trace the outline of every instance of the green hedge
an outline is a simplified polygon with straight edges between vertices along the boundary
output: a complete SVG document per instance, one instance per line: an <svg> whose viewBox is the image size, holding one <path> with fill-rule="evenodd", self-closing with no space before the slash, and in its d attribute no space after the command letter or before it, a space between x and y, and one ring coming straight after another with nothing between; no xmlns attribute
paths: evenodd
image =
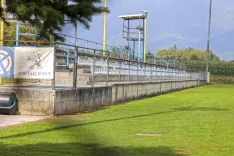
<svg viewBox="0 0 234 156"><path fill-rule="evenodd" d="M213 75L230 76L234 76L234 63L232 62L223 62L219 61L221 62L216 61L218 62L209 62L209 72L210 72L212 76ZM188 71L193 72L205 71L206 67L206 62L204 61L187 61L183 63L186 64L187 68Z"/></svg>

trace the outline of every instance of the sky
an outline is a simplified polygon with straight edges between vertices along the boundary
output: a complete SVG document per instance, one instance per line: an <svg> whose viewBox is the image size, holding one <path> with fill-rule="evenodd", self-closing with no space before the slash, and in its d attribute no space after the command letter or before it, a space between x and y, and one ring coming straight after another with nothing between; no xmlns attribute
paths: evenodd
<svg viewBox="0 0 234 156"><path fill-rule="evenodd" d="M139 14L143 10L147 10L149 13L147 39L147 49L154 53L158 50L161 49L167 48L175 44L180 48L190 47L201 49L206 49L207 39L209 4L209 0L108 0L108 6L111 12L108 14L107 27L107 45L118 46L127 45L127 41L122 38L122 20L118 17L119 15L134 14ZM229 34L233 34L234 39L234 0L213 0L212 13L211 42L211 48L222 60L234 60L234 47L231 41L233 37ZM97 42L102 43L103 37L103 15L93 17L93 21L90 23L91 27L90 30L86 30L79 26L78 29L78 37L81 38ZM64 33L74 36L74 30L71 25L67 25L64 29Z"/></svg>

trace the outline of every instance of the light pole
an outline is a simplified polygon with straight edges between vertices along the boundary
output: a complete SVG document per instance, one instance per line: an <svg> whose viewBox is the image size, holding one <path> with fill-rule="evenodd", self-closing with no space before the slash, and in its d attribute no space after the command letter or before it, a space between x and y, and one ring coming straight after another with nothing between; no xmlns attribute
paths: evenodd
<svg viewBox="0 0 234 156"><path fill-rule="evenodd" d="M207 78L208 76L209 68L208 67L209 63L207 62L209 62L209 58L210 46L210 36L211 22L212 8L212 0L210 0L209 15L208 29L208 33L207 46L206 62L206 68Z"/></svg>
<svg viewBox="0 0 234 156"><path fill-rule="evenodd" d="M0 38L1 42L0 40L0 44L2 47L4 43L3 39L4 41L4 24L3 20L1 21L0 22ZM1 0L1 6L4 10L5 8L5 0ZM3 11L3 15L4 17L4 13Z"/></svg>
<svg viewBox="0 0 234 156"><path fill-rule="evenodd" d="M74 33L75 31L75 36L74 45L75 47L79 45L77 43L78 37L76 36L78 36L77 32L78 34L78 26L77 21L74 25L75 28Z"/></svg>
<svg viewBox="0 0 234 156"><path fill-rule="evenodd" d="M0 46L4 46L4 40L3 42L4 38L4 24L3 20L1 21L0 22L0 38L1 42L0 40ZM0 6L1 4L1 6L4 10L5 4L5 0L2 0ZM0 80L0 86L3 82L3 80L1 77ZM3 15L4 17L4 13L3 11Z"/></svg>
<svg viewBox="0 0 234 156"><path fill-rule="evenodd" d="M106 33L107 29L106 31L107 27L107 13L108 12L104 11L104 24L103 39L103 54L105 57L106 53ZM107 9L107 0L104 0L104 8Z"/></svg>
<svg viewBox="0 0 234 156"><path fill-rule="evenodd" d="M77 57L78 49L77 45L78 47L77 40L77 33L78 31L77 20L75 24L74 22L75 31L75 35L74 46L75 49L74 54L74 62L73 67L74 65L73 70L73 89L76 89L77 87L77 62L78 64L77 60L78 58Z"/></svg>
<svg viewBox="0 0 234 156"><path fill-rule="evenodd" d="M147 51L146 53L147 49L146 45L147 41L147 24L148 12L144 10L141 11L143 12L145 17L144 20L144 62L146 62L146 55Z"/></svg>

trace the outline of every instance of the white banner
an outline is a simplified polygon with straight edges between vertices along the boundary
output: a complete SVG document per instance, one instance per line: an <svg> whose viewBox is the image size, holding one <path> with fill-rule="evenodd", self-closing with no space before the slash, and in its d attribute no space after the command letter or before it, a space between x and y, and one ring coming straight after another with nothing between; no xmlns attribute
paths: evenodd
<svg viewBox="0 0 234 156"><path fill-rule="evenodd" d="M15 60L14 64L14 77L16 78L20 78L27 79L25 78L32 79L53 79L53 72L54 64L53 66L54 58L54 48L26 48L16 47L15 49L14 56Z"/></svg>

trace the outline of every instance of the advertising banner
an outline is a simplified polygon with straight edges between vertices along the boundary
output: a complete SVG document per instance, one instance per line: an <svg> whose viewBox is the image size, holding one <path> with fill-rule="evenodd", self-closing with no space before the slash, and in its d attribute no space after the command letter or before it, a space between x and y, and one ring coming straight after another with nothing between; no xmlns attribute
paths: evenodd
<svg viewBox="0 0 234 156"><path fill-rule="evenodd" d="M14 78L14 48L6 47L1 47L0 50L0 78Z"/></svg>
<svg viewBox="0 0 234 156"><path fill-rule="evenodd" d="M26 48L16 47L14 53L14 78L31 79L53 79L53 72L54 64L53 66L54 58L54 48Z"/></svg>
<svg viewBox="0 0 234 156"><path fill-rule="evenodd" d="M33 79L53 79L54 57L54 48L37 48L29 47L31 48L25 47L26 48L18 47L14 48L10 47L0 47L0 78L12 78Z"/></svg>

